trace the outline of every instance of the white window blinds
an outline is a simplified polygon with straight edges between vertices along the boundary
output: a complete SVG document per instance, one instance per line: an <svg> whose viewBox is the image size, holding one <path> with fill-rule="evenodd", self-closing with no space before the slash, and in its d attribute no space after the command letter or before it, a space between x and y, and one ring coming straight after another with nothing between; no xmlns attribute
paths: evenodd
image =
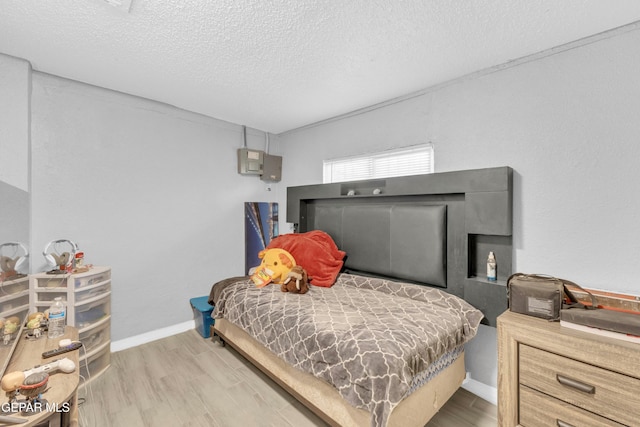
<svg viewBox="0 0 640 427"><path fill-rule="evenodd" d="M323 182L328 183L412 175L433 173L434 167L433 145L430 143L362 155L327 160L323 161Z"/></svg>

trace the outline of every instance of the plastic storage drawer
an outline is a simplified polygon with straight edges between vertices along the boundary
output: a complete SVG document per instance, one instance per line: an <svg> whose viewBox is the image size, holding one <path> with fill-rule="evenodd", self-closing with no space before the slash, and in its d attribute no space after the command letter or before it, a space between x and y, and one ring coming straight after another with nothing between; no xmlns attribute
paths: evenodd
<svg viewBox="0 0 640 427"><path fill-rule="evenodd" d="M0 298L0 312L6 312L17 308L23 306L28 306L29 302L29 295L27 291L24 295L18 297L10 298L4 297Z"/></svg>
<svg viewBox="0 0 640 427"><path fill-rule="evenodd" d="M27 277L23 278L4 282L0 282L0 296L14 295L29 289L29 281Z"/></svg>
<svg viewBox="0 0 640 427"><path fill-rule="evenodd" d="M36 303L47 303L47 307L54 301L56 297L61 297L63 302L66 304L67 296L67 291L60 291L52 292L46 291L41 291L36 294ZM41 306L44 304L37 304Z"/></svg>
<svg viewBox="0 0 640 427"><path fill-rule="evenodd" d="M70 275L46 275L48 276L36 278L36 282L37 282L35 286L38 288L67 288L67 277Z"/></svg>
<svg viewBox="0 0 640 427"><path fill-rule="evenodd" d="M88 286L94 285L98 283L110 280L111 276L111 269L101 272L97 272L81 273L78 277L74 277L74 285L76 289L82 288Z"/></svg>
<svg viewBox="0 0 640 427"><path fill-rule="evenodd" d="M90 287L82 288L78 289L75 293L75 300L76 304L88 299L96 297L111 291L111 281L104 281Z"/></svg>
<svg viewBox="0 0 640 427"><path fill-rule="evenodd" d="M86 353L90 353L106 343L110 342L110 318L105 318L103 321L97 322L93 328L87 329L80 333L79 336L80 341L84 344Z"/></svg>
<svg viewBox="0 0 640 427"><path fill-rule="evenodd" d="M91 301L85 304L76 304L73 322L76 327L81 330L87 328L103 319L110 314L110 294L108 294L103 297L95 301Z"/></svg>
<svg viewBox="0 0 640 427"><path fill-rule="evenodd" d="M89 357L79 362L80 368L80 374L83 379L82 386L86 382L90 381L104 372L110 365L110 350L107 346L104 350Z"/></svg>

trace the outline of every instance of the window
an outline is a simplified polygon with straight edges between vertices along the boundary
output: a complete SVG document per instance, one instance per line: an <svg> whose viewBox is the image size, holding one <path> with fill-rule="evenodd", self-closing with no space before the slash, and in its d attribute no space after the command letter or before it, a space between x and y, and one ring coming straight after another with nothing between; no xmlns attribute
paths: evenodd
<svg viewBox="0 0 640 427"><path fill-rule="evenodd" d="M328 183L412 175L434 173L434 162L433 145L429 143L369 154L328 160L323 161L323 182Z"/></svg>

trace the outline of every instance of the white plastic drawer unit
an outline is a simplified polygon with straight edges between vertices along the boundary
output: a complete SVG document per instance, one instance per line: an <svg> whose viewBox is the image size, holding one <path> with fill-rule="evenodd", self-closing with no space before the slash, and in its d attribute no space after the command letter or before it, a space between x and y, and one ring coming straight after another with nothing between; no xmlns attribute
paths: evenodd
<svg viewBox="0 0 640 427"><path fill-rule="evenodd" d="M110 365L110 350L107 345L103 350L94 354L89 354L86 358L79 360L80 369L80 373L82 384L83 385L94 379L105 371Z"/></svg>
<svg viewBox="0 0 640 427"><path fill-rule="evenodd" d="M27 276L16 279L0 282L0 317L7 317L18 316L21 320L25 313L25 308L28 312L30 302L29 295L29 278Z"/></svg>
<svg viewBox="0 0 640 427"><path fill-rule="evenodd" d="M74 287L76 291L80 290L82 288L92 286L102 282L108 282L111 278L111 271L109 268L101 267L95 267L95 268L84 273L68 274L40 274L32 275L35 282L33 286L37 289Z"/></svg>
<svg viewBox="0 0 640 427"><path fill-rule="evenodd" d="M67 282L68 274L60 275L56 275L40 274L33 278L35 282L34 287L37 289L62 288L67 288Z"/></svg>
<svg viewBox="0 0 640 427"><path fill-rule="evenodd" d="M29 280L26 276L23 278L1 282L0 283L0 297L12 296L23 292L29 289Z"/></svg>
<svg viewBox="0 0 640 427"><path fill-rule="evenodd" d="M43 306L47 309L55 299L55 298L60 297L66 304L67 298L67 291L62 291L54 290L56 291L46 290L42 290L35 295L35 302L38 303L38 306Z"/></svg>
<svg viewBox="0 0 640 427"><path fill-rule="evenodd" d="M29 290L30 296L28 308L32 311L44 311L49 308L56 297L61 297L65 302L67 310L67 324L74 326L79 330L79 337L85 346L80 351L81 374L87 381L90 374L91 379L108 368L110 361L110 333L111 305L110 301L112 286L110 267L93 266L89 271L80 273L55 275L57 274L38 273L29 276ZM0 294L0 304L3 301Z"/></svg>
<svg viewBox="0 0 640 427"><path fill-rule="evenodd" d="M74 284L76 291L80 290L82 288L90 286L96 285L103 282L110 281L111 277L111 270L109 269L104 271L83 273L74 276Z"/></svg>
<svg viewBox="0 0 640 427"><path fill-rule="evenodd" d="M84 301L95 298L101 295L103 295L111 291L111 283L109 279L105 281L101 281L91 285L86 286L81 288L77 288L75 295L75 299L76 305Z"/></svg>
<svg viewBox="0 0 640 427"><path fill-rule="evenodd" d="M27 314L29 311L29 306L27 305L23 305L8 310L3 312L2 311L2 318L14 317L14 316L19 318L17 319L25 319ZM1 336L0 338L0 344L1 342Z"/></svg>
<svg viewBox="0 0 640 427"><path fill-rule="evenodd" d="M110 315L110 293L100 296L96 299L88 299L82 302L76 303L73 324L82 332L84 328L88 328Z"/></svg>
<svg viewBox="0 0 640 427"><path fill-rule="evenodd" d="M26 306L28 309L29 301L29 294L28 290L15 295L10 295L6 296L0 293L0 313L2 313L13 310L19 307L25 308Z"/></svg>
<svg viewBox="0 0 640 427"><path fill-rule="evenodd" d="M84 345L86 353L89 355L99 348L110 342L110 317L106 317L101 320L92 324L90 328L85 328L79 335L79 339Z"/></svg>

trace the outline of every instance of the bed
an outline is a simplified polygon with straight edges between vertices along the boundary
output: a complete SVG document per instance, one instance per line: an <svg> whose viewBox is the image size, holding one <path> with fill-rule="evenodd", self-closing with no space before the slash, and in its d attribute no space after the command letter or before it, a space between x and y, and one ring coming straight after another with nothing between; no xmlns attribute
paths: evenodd
<svg viewBox="0 0 640 427"><path fill-rule="evenodd" d="M230 345L328 423L341 426L423 426L459 388L465 376L464 344L473 338L481 322L494 327L497 315L506 309L506 278L511 274L513 171L506 167L377 180L287 188L287 221L294 223L296 233L286 238L295 241L310 237L326 246L326 253L314 246L286 246L290 241L279 242L310 272L312 286L306 295L283 293L275 284L258 289L248 277L228 278L213 285L209 301L214 304L213 336ZM483 278L487 251L494 251L499 263L498 283ZM344 254L337 270L331 259L323 260L330 252L335 259ZM328 266L332 266L331 275L325 280Z"/></svg>

